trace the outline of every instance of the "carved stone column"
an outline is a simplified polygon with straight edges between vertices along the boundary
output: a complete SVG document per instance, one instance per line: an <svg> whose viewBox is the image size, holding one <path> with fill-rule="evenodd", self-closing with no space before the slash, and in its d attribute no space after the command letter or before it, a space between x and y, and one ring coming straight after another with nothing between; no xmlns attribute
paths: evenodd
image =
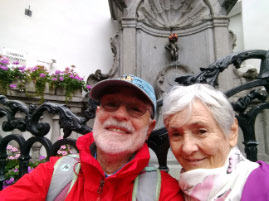
<svg viewBox="0 0 269 201"><path fill-rule="evenodd" d="M127 19L122 19L121 23L122 29L122 44L121 64L122 68L120 68L121 75L122 74L136 74L136 53L137 49L133 47L136 47L136 23L137 25L136 19L125 18Z"/></svg>
<svg viewBox="0 0 269 201"><path fill-rule="evenodd" d="M128 0L124 1L120 0L109 0L112 19L119 21L119 52L119 70L120 74L131 73L142 77L157 87L158 85L157 81L161 72L163 73L165 68L173 66L175 67L179 65L188 67L193 74L199 73L199 67L207 67L208 65L225 56L231 52L228 27L229 20L227 14L237 0L210 0L206 1L196 0ZM173 33L177 34L178 40L174 44L177 48L176 60L171 60L171 54L167 50L169 46L169 37ZM228 79L233 77L225 75L220 77L221 86L225 89L231 87L232 81ZM170 76L163 76L167 79L174 79ZM183 75L181 71L179 71L179 75Z"/></svg>

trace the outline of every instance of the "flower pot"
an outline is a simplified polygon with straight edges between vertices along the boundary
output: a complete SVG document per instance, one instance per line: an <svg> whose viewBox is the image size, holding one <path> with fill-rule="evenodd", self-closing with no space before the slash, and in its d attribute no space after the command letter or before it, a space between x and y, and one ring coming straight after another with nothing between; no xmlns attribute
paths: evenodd
<svg viewBox="0 0 269 201"><path fill-rule="evenodd" d="M50 87L48 82L47 84L46 82L46 87L44 93L47 94L55 95L56 91L57 90L53 87Z"/></svg>
<svg viewBox="0 0 269 201"><path fill-rule="evenodd" d="M56 88L56 95L65 96L66 94L66 89L61 87L57 87L59 88Z"/></svg>
<svg viewBox="0 0 269 201"><path fill-rule="evenodd" d="M78 97L82 97L82 89L78 89L73 92L73 96Z"/></svg>
<svg viewBox="0 0 269 201"><path fill-rule="evenodd" d="M25 88L26 92L33 92L34 94L35 90L35 83L31 81L30 82L26 82L25 84Z"/></svg>

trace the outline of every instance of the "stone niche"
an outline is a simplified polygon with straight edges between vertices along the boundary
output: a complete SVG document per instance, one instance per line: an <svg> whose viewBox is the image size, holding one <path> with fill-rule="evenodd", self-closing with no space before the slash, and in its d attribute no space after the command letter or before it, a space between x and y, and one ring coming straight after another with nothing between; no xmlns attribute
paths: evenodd
<svg viewBox="0 0 269 201"><path fill-rule="evenodd" d="M238 0L138 0L109 0L110 9L112 18L118 21L119 27L118 32L114 39L112 44L114 49L114 58L113 72L117 72L117 75L130 73L141 77L148 81L154 86L158 99L162 98L164 92L168 91L175 83L174 79L179 76L187 74L196 74L200 71L200 67L206 67L210 64L232 52L231 45L231 39L228 27L229 21L227 14ZM224 89L232 88L233 82L233 71L228 69L220 75L219 79L220 87ZM168 45L173 45L176 49L176 55L172 55ZM172 42L168 38L173 34L177 34L177 40Z"/></svg>

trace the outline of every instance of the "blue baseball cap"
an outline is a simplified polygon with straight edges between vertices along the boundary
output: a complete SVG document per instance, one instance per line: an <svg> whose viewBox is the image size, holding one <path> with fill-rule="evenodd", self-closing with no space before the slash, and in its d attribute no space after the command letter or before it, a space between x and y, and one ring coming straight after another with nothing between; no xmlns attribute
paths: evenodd
<svg viewBox="0 0 269 201"><path fill-rule="evenodd" d="M124 75L119 78L114 78L101 81L95 84L92 88L90 92L90 95L93 99L98 100L105 94L106 94L106 90L107 88L116 87L131 87L135 89L146 97L151 104L153 109L153 117L154 117L156 110L156 98L154 90L151 84L150 84L146 81L140 78L133 75Z"/></svg>

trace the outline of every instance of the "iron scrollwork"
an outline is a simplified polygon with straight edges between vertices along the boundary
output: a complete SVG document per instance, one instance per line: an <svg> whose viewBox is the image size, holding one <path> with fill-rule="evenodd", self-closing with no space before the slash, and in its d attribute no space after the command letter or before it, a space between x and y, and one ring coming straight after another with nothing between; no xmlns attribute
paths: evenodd
<svg viewBox="0 0 269 201"><path fill-rule="evenodd" d="M248 50L250 51L245 51L234 53L231 54L222 59L221 59L210 65L206 68L200 68L201 72L197 76L193 75L189 75L178 77L175 81L179 84L185 85L189 85L195 83L206 83L211 85L215 87L218 86L218 78L219 74L229 67L232 63L235 67L235 68L239 69L243 61L247 60L248 59L261 59L260 72L258 78L268 78L269 74L269 55L268 51L262 50Z"/></svg>
<svg viewBox="0 0 269 201"><path fill-rule="evenodd" d="M61 145L68 144L76 149L75 140L73 139L68 139L72 131L82 134L85 134L91 131L91 128L86 125L87 121L95 117L96 105L95 101L89 100L89 108L84 112L84 116L76 116L66 105L48 102L43 103L39 106L33 104L27 105L20 101L10 100L5 95L0 95L0 102L2 105L0 108L0 118L5 117L8 119L3 121L2 126L3 131L13 131L14 129L18 129L23 132L24 131L30 132L33 136L26 141L23 136L18 134L11 134L1 138L0 143L0 189L2 189L5 172L5 167L7 155L7 145L12 141L16 141L18 144L20 152L19 163L19 176L21 176L28 172L28 166L30 158L30 151L34 143L38 142L43 145L47 153L47 159L53 155L57 155L57 150L60 150ZM60 140L53 144L46 136L50 130L50 126L48 123L39 121L44 114L46 112L59 115L59 122L60 128L63 128L64 134L64 139ZM22 113L19 115L16 113ZM22 116L24 117L17 117Z"/></svg>
<svg viewBox="0 0 269 201"><path fill-rule="evenodd" d="M236 116L238 120L240 126L243 132L244 139L245 151L247 158L253 161L257 161L257 147L258 143L256 139L255 132L255 121L258 113L265 109L269 109L269 104L267 100L269 89L269 51L263 50L249 50L231 54L224 58L219 60L205 68L200 68L201 72L197 75L188 75L179 77L174 80L179 84L184 85L190 85L196 83L204 83L209 84L215 87L218 86L218 78L219 74L229 67L232 63L236 69L240 68L243 61L250 59L259 59L261 60L259 73L255 80L249 82L233 88L223 93L229 98L236 94L238 94L243 91L250 90L251 91L244 97L239 98L237 102L232 103L234 110L238 113ZM255 87L263 87L266 89L266 93L261 93L255 90L251 90Z"/></svg>

